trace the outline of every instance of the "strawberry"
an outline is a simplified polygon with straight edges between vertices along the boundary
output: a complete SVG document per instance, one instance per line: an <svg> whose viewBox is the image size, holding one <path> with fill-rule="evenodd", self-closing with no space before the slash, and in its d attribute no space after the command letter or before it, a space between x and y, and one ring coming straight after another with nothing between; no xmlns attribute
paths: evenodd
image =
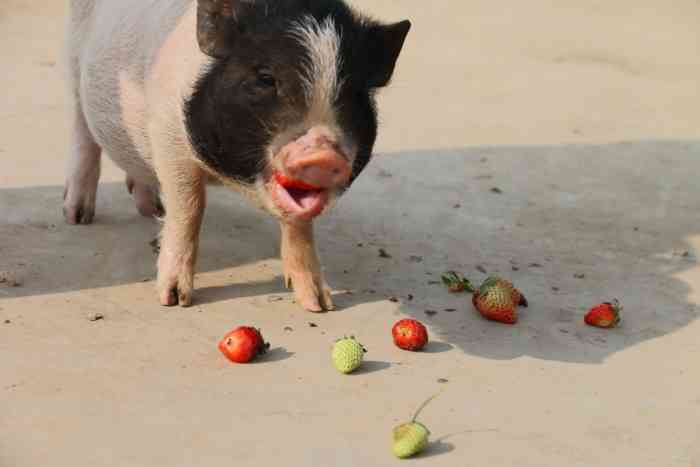
<svg viewBox="0 0 700 467"><path fill-rule="evenodd" d="M402 424L394 428L393 433L393 441L392 450L395 456L399 458L407 458L419 453L426 447L430 433L427 427L421 423L414 421Z"/></svg>
<svg viewBox="0 0 700 467"><path fill-rule="evenodd" d="M321 188L307 183L303 181L297 179L293 179L287 176L280 172L275 172L274 176L276 181L283 187L289 189L289 188L294 189L309 191L316 191L321 190Z"/></svg>
<svg viewBox="0 0 700 467"><path fill-rule="evenodd" d="M472 303L482 316L488 319L508 324L514 324L517 320L517 305L527 306L528 303L524 296L515 288L511 282L496 276L489 276L481 285L478 289L474 290L472 298Z"/></svg>
<svg viewBox="0 0 700 467"><path fill-rule="evenodd" d="M429 429L423 424L415 420L424 407L433 399L439 395L439 393L432 396L422 403L410 421L397 426L393 430L393 437L392 450L395 456L401 459L410 457L421 452L427 446L430 433Z"/></svg>
<svg viewBox="0 0 700 467"><path fill-rule="evenodd" d="M450 292L472 292L472 302L474 306L485 318L508 324L514 324L517 320L517 306L528 306L528 302L522 293L514 287L511 282L496 276L490 276L475 290L470 282L457 272L449 271L442 275L442 280Z"/></svg>
<svg viewBox="0 0 700 467"><path fill-rule="evenodd" d="M333 364L338 371L345 374L350 373L356 369L361 365L366 350L353 336L340 339L334 344L332 351L332 360Z"/></svg>
<svg viewBox="0 0 700 467"><path fill-rule="evenodd" d="M615 299L611 302L606 302L596 305L587 312L584 318L584 322L589 325L602 328L611 328L617 326L620 321L620 313L623 308L617 299Z"/></svg>
<svg viewBox="0 0 700 467"><path fill-rule="evenodd" d="M427 330L423 324L416 320L412 319L402 319L395 323L392 328L392 334L394 342L400 349L415 351L422 349L428 341L428 335Z"/></svg>
<svg viewBox="0 0 700 467"><path fill-rule="evenodd" d="M270 344L265 342L259 330L252 327L241 326L226 334L221 340L218 345L219 350L232 362L241 363L245 363L249 362L259 355L265 353Z"/></svg>
<svg viewBox="0 0 700 467"><path fill-rule="evenodd" d="M473 287L471 286L470 282L457 272L453 271L448 271L441 276L442 281L447 287L449 292L453 293L457 293L465 291L472 291Z"/></svg>

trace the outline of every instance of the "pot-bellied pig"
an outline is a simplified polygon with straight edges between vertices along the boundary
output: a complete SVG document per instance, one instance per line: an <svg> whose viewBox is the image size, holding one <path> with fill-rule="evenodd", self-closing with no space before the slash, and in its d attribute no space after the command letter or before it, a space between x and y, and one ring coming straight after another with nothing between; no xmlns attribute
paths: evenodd
<svg viewBox="0 0 700 467"><path fill-rule="evenodd" d="M404 21L386 25L364 16L339 0L71 0L67 40L67 54L71 102L73 110L70 162L64 196L64 213L69 224L89 224L93 219L102 150L126 173L126 182L141 215L163 217L157 279L158 298L162 305L188 305L192 300L194 272L207 183L221 183L247 195L255 203L280 220L281 252L286 284L294 289L296 301L311 312L333 308L329 287L324 281L313 239L312 220L348 188L370 160L377 132L374 92L388 83L411 23Z"/></svg>

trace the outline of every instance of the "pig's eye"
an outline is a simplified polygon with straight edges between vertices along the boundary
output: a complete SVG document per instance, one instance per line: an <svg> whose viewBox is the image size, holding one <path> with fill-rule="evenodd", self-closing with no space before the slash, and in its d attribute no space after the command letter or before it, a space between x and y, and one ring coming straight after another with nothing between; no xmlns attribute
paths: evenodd
<svg viewBox="0 0 700 467"><path fill-rule="evenodd" d="M266 72L258 72L257 77L257 85L264 88L272 88L276 87L276 81L274 77L270 73Z"/></svg>

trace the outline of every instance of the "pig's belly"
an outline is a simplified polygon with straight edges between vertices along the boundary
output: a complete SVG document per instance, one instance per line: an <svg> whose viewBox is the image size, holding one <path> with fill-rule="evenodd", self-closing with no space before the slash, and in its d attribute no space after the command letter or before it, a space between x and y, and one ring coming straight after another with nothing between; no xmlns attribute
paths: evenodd
<svg viewBox="0 0 700 467"><path fill-rule="evenodd" d="M136 180L148 184L157 184L157 179L153 168L150 145L146 129L147 125L146 121L147 115L145 98L142 87L136 84L126 71L109 74L104 72L106 64L95 63L84 66L81 76L81 102L90 131L98 144L116 164Z"/></svg>

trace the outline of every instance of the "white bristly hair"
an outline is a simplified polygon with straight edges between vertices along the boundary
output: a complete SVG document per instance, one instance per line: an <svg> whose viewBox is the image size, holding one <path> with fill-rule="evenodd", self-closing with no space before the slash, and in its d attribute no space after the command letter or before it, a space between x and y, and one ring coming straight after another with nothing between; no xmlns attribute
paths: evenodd
<svg viewBox="0 0 700 467"><path fill-rule="evenodd" d="M291 35L298 40L309 52L304 64L306 69L304 82L306 97L309 107L309 113L308 118L315 123L325 122L330 123L335 120L333 106L342 85L339 76L339 70L341 65L340 48L341 39L333 19L329 17L320 23L313 16L306 16L295 24L291 31Z"/></svg>

